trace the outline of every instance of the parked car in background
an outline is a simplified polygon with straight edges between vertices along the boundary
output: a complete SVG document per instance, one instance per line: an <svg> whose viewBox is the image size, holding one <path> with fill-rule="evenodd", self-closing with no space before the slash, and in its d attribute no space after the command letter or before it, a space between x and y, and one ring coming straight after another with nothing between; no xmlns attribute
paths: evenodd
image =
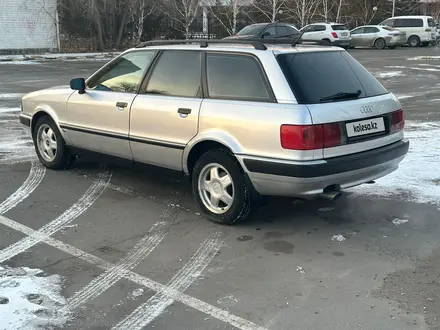
<svg viewBox="0 0 440 330"><path fill-rule="evenodd" d="M386 26L366 25L355 28L349 32L351 32L351 42L350 47L353 48L359 46L363 46L374 47L378 49L393 48L404 45L407 42L406 33L398 30L394 28Z"/></svg>
<svg viewBox="0 0 440 330"><path fill-rule="evenodd" d="M259 39L271 39L288 38L286 39L297 37L301 34L292 24L282 23L259 23L246 26L236 34L223 39L240 39L245 40L258 38Z"/></svg>
<svg viewBox="0 0 440 330"><path fill-rule="evenodd" d="M304 33L301 39L306 40L320 41L318 40L326 41L330 44L341 47L346 49L349 48L351 39L350 32L347 27L343 24L337 23L312 23L299 30Z"/></svg>
<svg viewBox="0 0 440 330"><path fill-rule="evenodd" d="M436 24L432 16L428 16L417 15L415 16L399 16L387 19L378 25L387 26L399 29L401 31L406 32L407 36L407 44L412 47L417 47L421 45L427 46L427 45L435 43L437 37Z"/></svg>

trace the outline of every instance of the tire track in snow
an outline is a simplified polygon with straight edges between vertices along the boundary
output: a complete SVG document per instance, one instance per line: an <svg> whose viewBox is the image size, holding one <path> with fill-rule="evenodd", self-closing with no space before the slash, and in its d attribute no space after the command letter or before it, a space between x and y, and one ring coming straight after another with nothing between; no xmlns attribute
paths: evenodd
<svg viewBox="0 0 440 330"><path fill-rule="evenodd" d="M37 161L31 161L31 167L30 172L28 177L22 185L11 195L4 201L0 205L0 215L4 214L16 206L29 196L32 192L36 189L43 179L46 171L45 167Z"/></svg>
<svg viewBox="0 0 440 330"><path fill-rule="evenodd" d="M93 183L81 198L61 215L41 228L37 231L38 235L34 235L24 238L0 251L0 263L1 263L25 251L31 247L41 242L46 238L49 237L74 220L88 209L100 196L109 184L111 177L111 172L106 171L100 174L98 180Z"/></svg>
<svg viewBox="0 0 440 330"><path fill-rule="evenodd" d="M154 291L165 293L171 298L184 304L198 311L237 328L243 330L269 330L266 328L258 325L239 316L235 315L228 311L176 290L170 290L167 286L132 271L127 271L124 278L132 282ZM114 264L73 246L51 237L41 236L41 242L46 244L75 257L98 267L106 271L114 267ZM29 236L39 236L39 232L15 221L0 215L0 224L8 227Z"/></svg>
<svg viewBox="0 0 440 330"><path fill-rule="evenodd" d="M96 298L111 287L126 275L127 272L133 269L149 255L160 243L166 235L166 230L175 218L178 211L175 206L179 201L180 195L176 193L175 197L168 202L160 217L160 222L156 223L150 230L128 253L128 254L113 267L100 275L79 291L74 294L68 301L68 304L64 307L68 310L73 310L85 303Z"/></svg>
<svg viewBox="0 0 440 330"><path fill-rule="evenodd" d="M190 287L193 282L199 277L207 266L218 252L223 242L219 241L216 237L220 234L216 233L204 241L204 242L190 260L172 279L167 285L167 289L163 292L158 292L145 303L136 308L132 313L116 325L113 329L124 330L141 330L149 324L156 318L162 314L175 300L170 296L170 292L175 291L183 292Z"/></svg>

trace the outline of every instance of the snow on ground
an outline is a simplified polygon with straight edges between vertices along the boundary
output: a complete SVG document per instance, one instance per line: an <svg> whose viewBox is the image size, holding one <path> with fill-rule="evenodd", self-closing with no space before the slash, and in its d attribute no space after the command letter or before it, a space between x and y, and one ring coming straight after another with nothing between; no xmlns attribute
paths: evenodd
<svg viewBox="0 0 440 330"><path fill-rule="evenodd" d="M419 203L427 203L437 205L440 209L440 168L439 164L440 156L440 123L431 122L406 122L405 137L410 140L410 148L408 153L404 160L402 161L398 170L380 179L376 180L376 184L372 185L363 185L350 190L355 193L353 197L361 195L389 199L394 199L398 198Z"/></svg>
<svg viewBox="0 0 440 330"><path fill-rule="evenodd" d="M332 236L331 240L333 241L342 242L346 240L346 238L342 235L338 234L340 235L336 235Z"/></svg>
<svg viewBox="0 0 440 330"><path fill-rule="evenodd" d="M387 72L382 72L378 73L378 77L383 78L389 78L393 77L402 76L404 75L402 71L391 71Z"/></svg>
<svg viewBox="0 0 440 330"><path fill-rule="evenodd" d="M0 163L6 164L29 161L36 158L36 155L32 140L30 136L30 131L26 127L19 123L18 117L20 112L20 108L0 108Z"/></svg>
<svg viewBox="0 0 440 330"><path fill-rule="evenodd" d="M0 330L9 330L24 329L28 330L39 329L46 329L55 327L60 328L69 320L69 314L65 312L61 312L61 307L65 306L67 300L61 295L63 279L58 275L44 276L42 271L37 269L24 268L6 268L0 267Z"/></svg>
<svg viewBox="0 0 440 330"><path fill-rule="evenodd" d="M4 94L0 94L0 100L11 99L18 99L20 98L25 94L21 93L8 93Z"/></svg>
<svg viewBox="0 0 440 330"><path fill-rule="evenodd" d="M412 61L417 60L440 60L440 56L417 56L415 57L407 58L407 60L414 60Z"/></svg>
<svg viewBox="0 0 440 330"><path fill-rule="evenodd" d="M438 68L426 67L422 67L424 68L412 68L412 70L424 71L435 72L440 72L440 69Z"/></svg>
<svg viewBox="0 0 440 330"><path fill-rule="evenodd" d="M39 62L30 60L28 61L4 61L6 62L0 61L0 65L37 65L42 64Z"/></svg>

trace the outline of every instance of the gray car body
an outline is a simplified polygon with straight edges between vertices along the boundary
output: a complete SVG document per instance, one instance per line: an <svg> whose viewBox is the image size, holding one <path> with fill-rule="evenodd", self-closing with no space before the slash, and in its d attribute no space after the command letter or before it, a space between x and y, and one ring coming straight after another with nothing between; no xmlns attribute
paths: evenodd
<svg viewBox="0 0 440 330"><path fill-rule="evenodd" d="M385 162L379 162L370 166L317 177L298 177L264 173L258 170L249 170L248 165L254 161L264 161L283 166L318 166L327 163L331 159L381 148L404 140L404 131L370 140L331 148L305 151L282 149L280 142L280 125L285 124L304 125L356 120L390 113L401 108L399 101L392 93L369 98L324 104L306 105L298 103L274 55L285 53L328 51L344 51L337 47L300 46L296 47L271 46L265 52L245 45L235 46L210 45L206 50L197 45L148 46L144 49L130 49L119 56L134 51L176 49L246 54L258 60L273 93L273 102L255 102L200 98L186 98L132 93L120 93L87 89L82 95L66 86L56 87L29 93L23 97L21 120L32 126L41 114L48 114L57 125L67 145L180 171L190 175L190 161L193 153L204 143L215 143L229 149L239 162L255 188L261 195L302 196L321 194L329 185L337 185L341 188L353 187L379 178L396 170L404 155ZM190 108L192 112L185 116L178 113L177 108ZM128 102L128 107L121 109L116 106L116 102ZM361 112L367 107L369 112Z"/></svg>
<svg viewBox="0 0 440 330"><path fill-rule="evenodd" d="M378 39L384 39L387 47L400 46L405 45L407 41L407 37L405 32L395 29L392 31L386 30L383 26L377 25L364 25L351 30L351 47L362 46L366 46L373 47Z"/></svg>

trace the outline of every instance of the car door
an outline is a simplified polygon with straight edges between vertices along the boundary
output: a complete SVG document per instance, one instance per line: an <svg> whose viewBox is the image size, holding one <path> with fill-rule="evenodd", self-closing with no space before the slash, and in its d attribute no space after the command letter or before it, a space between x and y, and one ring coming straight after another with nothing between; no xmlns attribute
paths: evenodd
<svg viewBox="0 0 440 330"><path fill-rule="evenodd" d="M364 27L359 27L351 31L351 45L354 46L361 46L362 44L362 38L364 30Z"/></svg>
<svg viewBox="0 0 440 330"><path fill-rule="evenodd" d="M366 46L370 46L374 45L374 41L375 41L379 34L379 29L375 27L365 27L363 32L362 41L363 45Z"/></svg>
<svg viewBox="0 0 440 330"><path fill-rule="evenodd" d="M165 50L160 54L158 59L142 87L139 94L134 100L131 108L129 137L134 160L141 162L177 170L182 170L182 156L185 146L197 133L199 112L202 100L201 73L201 52L196 50Z"/></svg>
<svg viewBox="0 0 440 330"><path fill-rule="evenodd" d="M61 128L66 131L73 146L119 157L131 159L132 155L128 139L130 107L142 81L143 76L156 54L155 51L142 50L129 52L117 58L101 69L87 81L85 94L73 93L67 103L67 121Z"/></svg>

